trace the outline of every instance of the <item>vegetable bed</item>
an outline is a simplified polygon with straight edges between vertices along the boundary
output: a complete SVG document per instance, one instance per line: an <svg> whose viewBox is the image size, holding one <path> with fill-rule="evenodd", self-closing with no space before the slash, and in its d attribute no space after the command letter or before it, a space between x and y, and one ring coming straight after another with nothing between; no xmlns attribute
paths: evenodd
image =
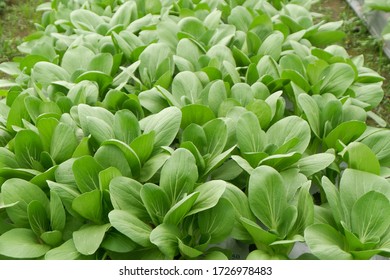
<svg viewBox="0 0 390 280"><path fill-rule="evenodd" d="M54 0L38 7L43 15L35 33L30 35L18 49L27 55L17 61L0 63L0 70L11 77L0 82L5 97L0 103L0 259L9 259L369 259L377 255L388 257L390 253L390 131L372 111L383 99L382 77L364 65L364 55L350 57L344 48L335 44L344 34L338 29L343 22L325 22L309 10L313 1L215 0L131 0ZM308 246L307 253L292 257L291 251L298 242ZM367 126L367 117L378 121L378 127Z"/></svg>

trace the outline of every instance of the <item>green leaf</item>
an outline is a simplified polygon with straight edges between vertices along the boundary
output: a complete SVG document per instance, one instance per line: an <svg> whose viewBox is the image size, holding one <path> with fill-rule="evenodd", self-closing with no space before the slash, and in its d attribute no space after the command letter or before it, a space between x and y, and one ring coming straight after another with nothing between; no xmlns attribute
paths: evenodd
<svg viewBox="0 0 390 280"><path fill-rule="evenodd" d="M375 191L381 193L390 199L390 183L383 178L379 176L369 173L357 170L351 169L346 169L344 172L340 182L340 197L344 212L346 216L345 221L349 227L349 216L353 208L353 206L360 197L371 191Z"/></svg>
<svg viewBox="0 0 390 280"><path fill-rule="evenodd" d="M163 219L163 223L166 224L171 224L177 226L179 225L190 210L197 199L200 193L196 192L184 197L169 209L169 210L165 215Z"/></svg>
<svg viewBox="0 0 390 280"><path fill-rule="evenodd" d="M140 173L141 165L140 161L137 155L132 148L123 142L115 139L111 139L113 140L108 140L102 143L102 146L114 146L120 150L123 154L124 155L131 170L131 172L134 177L138 177Z"/></svg>
<svg viewBox="0 0 390 280"><path fill-rule="evenodd" d="M199 192L199 195L196 200L191 209L186 216L188 216L204 211L213 207L216 205L223 194L226 188L226 182L221 180L213 180L200 185L194 189L194 193Z"/></svg>
<svg viewBox="0 0 390 280"><path fill-rule="evenodd" d="M267 102L264 101L259 99L257 99L247 105L246 109L254 113L258 119L261 128L264 129L268 128L269 125L272 119L272 111L270 107Z"/></svg>
<svg viewBox="0 0 390 280"><path fill-rule="evenodd" d="M18 166L14 153L12 153L9 149L2 147L0 147L0 167L2 168L6 167L11 168L17 168Z"/></svg>
<svg viewBox="0 0 390 280"><path fill-rule="evenodd" d="M125 2L124 4L120 5L119 6L119 7L113 15L110 21L110 26L115 26L119 24L125 27L127 27L130 23L131 22L135 20L137 16L137 7L136 2Z"/></svg>
<svg viewBox="0 0 390 280"><path fill-rule="evenodd" d="M244 217L241 217L240 220L243 226L248 232L251 237L258 248L261 248L265 245L263 244L268 245L272 243L278 239L277 235L267 231L262 228L257 224L251 220L248 219Z"/></svg>
<svg viewBox="0 0 390 280"><path fill-rule="evenodd" d="M335 157L333 154L327 153L318 153L320 154L311 155L303 158L298 161L296 165L300 172L308 177L320 171L325 169L331 164L335 161Z"/></svg>
<svg viewBox="0 0 390 280"><path fill-rule="evenodd" d="M95 55L90 61L86 70L91 71L97 71L102 72L108 75L111 75L112 67L113 69L114 59L111 53L102 53Z"/></svg>
<svg viewBox="0 0 390 280"><path fill-rule="evenodd" d="M112 127L107 123L99 118L88 116L87 118L87 122L88 130L92 136L97 142L100 146L102 142L103 142L107 140L115 138L114 135L114 131Z"/></svg>
<svg viewBox="0 0 390 280"><path fill-rule="evenodd" d="M200 126L196 124L190 124L183 130L182 137L182 143L187 142L191 142L197 148L200 153L203 153L207 144L207 140L206 135L203 128Z"/></svg>
<svg viewBox="0 0 390 280"><path fill-rule="evenodd" d="M305 240L311 251L314 255L323 260L351 260L352 258L351 254L344 251L345 245L343 236L336 230L330 226L326 224L315 224L306 228L305 233Z"/></svg>
<svg viewBox="0 0 390 280"><path fill-rule="evenodd" d="M47 88L51 83L59 81L69 81L70 79L70 73L69 73L63 68L55 64L48 62L47 62L42 61L35 64L31 74L32 79L43 86L45 88Z"/></svg>
<svg viewBox="0 0 390 280"><path fill-rule="evenodd" d="M265 132L261 128L258 119L255 114L251 112L247 112L242 115L238 120L237 124L236 135L239 148L242 153L253 152L260 152L264 150L266 143L267 145L267 140Z"/></svg>
<svg viewBox="0 0 390 280"><path fill-rule="evenodd" d="M56 163L60 163L72 157L72 155L77 147L79 143L74 128L67 124L63 123L59 123L56 127L51 138L50 153L53 159Z"/></svg>
<svg viewBox="0 0 390 280"><path fill-rule="evenodd" d="M30 120L30 116L29 113L26 108L24 100L30 94L26 93L20 93L15 99L10 107L7 120L6 122L7 124L6 126L8 130L13 130L14 125L19 127L23 127L22 121L23 119L28 120Z"/></svg>
<svg viewBox="0 0 390 280"><path fill-rule="evenodd" d="M44 206L38 201L34 200L29 203L27 209L28 221L29 219L30 226L34 233L38 236L39 236L43 233L49 229L49 222L46 210Z"/></svg>
<svg viewBox="0 0 390 280"><path fill-rule="evenodd" d="M271 56L273 59L278 60L280 56L284 39L284 35L280 32L279 31L275 31L275 32L267 37L263 42L260 47L258 51L258 54Z"/></svg>
<svg viewBox="0 0 390 280"><path fill-rule="evenodd" d="M138 244L144 247L151 247L150 239L150 235L153 229L148 225L132 214L126 211L120 210L114 210L109 213L109 219L112 226Z"/></svg>
<svg viewBox="0 0 390 280"><path fill-rule="evenodd" d="M75 28L90 31L95 31L96 27L99 25L104 23L104 22L103 18L89 10L82 9L79 9L72 11L70 15L70 20L72 24L73 24Z"/></svg>
<svg viewBox="0 0 390 280"><path fill-rule="evenodd" d="M147 161L151 155L153 151L155 137L155 133L156 132L152 131L149 133L140 135L140 136L135 139L131 142L130 147L137 155L142 166Z"/></svg>
<svg viewBox="0 0 390 280"><path fill-rule="evenodd" d="M170 157L171 156L167 153L159 153L149 159L143 166L140 172L140 176L139 178L140 182L145 182L150 180L158 171Z"/></svg>
<svg viewBox="0 0 390 280"><path fill-rule="evenodd" d="M29 229L21 228L16 228L6 232L0 236L0 255L8 256L13 258L26 259L38 258L46 254L46 252L50 250L50 246L40 243L33 231Z"/></svg>
<svg viewBox="0 0 390 280"><path fill-rule="evenodd" d="M201 126L215 118L215 116L213 112L209 107L199 104L191 104L181 108L182 116L181 124L181 128L184 129L190 125L193 124L197 124Z"/></svg>
<svg viewBox="0 0 390 280"><path fill-rule="evenodd" d="M234 226L233 222L235 218L234 210L230 202L223 198L221 198L215 206L209 209L198 214L198 220L199 228L202 234L210 234L210 243L216 243L220 242L224 240L228 237L232 230Z"/></svg>
<svg viewBox="0 0 390 280"><path fill-rule="evenodd" d="M296 116L290 116L285 118L284 118L277 122L268 129L267 134L268 139L272 139L274 145L279 148L288 143L294 138L298 140L295 145L292 146L283 153L296 152L303 154L309 144L311 136L310 127L307 122Z"/></svg>
<svg viewBox="0 0 390 280"><path fill-rule="evenodd" d="M103 169L96 161L93 157L89 156L84 156L75 160L72 166L72 169L77 185L81 192L86 192L94 190L99 188L99 174Z"/></svg>
<svg viewBox="0 0 390 280"><path fill-rule="evenodd" d="M122 176L121 172L116 168L114 167L108 167L99 173L99 189L103 192L109 189L109 185L112 179Z"/></svg>
<svg viewBox="0 0 390 280"><path fill-rule="evenodd" d="M41 240L48 245L52 246L53 247L60 245L63 241L63 237L62 232L55 230L53 231L47 231L41 234L40 237Z"/></svg>
<svg viewBox="0 0 390 280"><path fill-rule="evenodd" d="M207 140L206 153L209 154L209 158L213 158L218 155L223 151L227 141L228 136L227 133L227 126L225 122L221 119L215 119L206 123L203 127L206 137Z"/></svg>
<svg viewBox="0 0 390 280"><path fill-rule="evenodd" d="M74 232L73 233L73 239L75 247L77 251L84 255L92 255L97 251L100 246L107 231L111 226L110 224L106 224L102 225L88 225Z"/></svg>
<svg viewBox="0 0 390 280"><path fill-rule="evenodd" d="M310 184L306 184L306 185L299 189L297 208L298 212L297 220L294 226L295 231L299 234L303 234L305 229L309 226L314 223L314 205L313 198L310 193Z"/></svg>
<svg viewBox="0 0 390 280"><path fill-rule="evenodd" d="M214 113L216 115L217 115L222 103L227 99L227 95L225 83L221 80L218 80L212 84L211 85L209 90L208 99L208 104L210 108Z"/></svg>
<svg viewBox="0 0 390 280"><path fill-rule="evenodd" d="M382 166L390 166L390 141L388 141L388 140L390 136L390 131L386 130L382 130L384 131L379 131L363 139L361 142L366 145L375 153L377 158Z"/></svg>
<svg viewBox="0 0 390 280"><path fill-rule="evenodd" d="M162 253L169 259L173 260L173 258L177 255L178 251L178 239L180 236L180 231L175 226L166 224L162 224L154 228L150 234L150 241L159 248Z"/></svg>
<svg viewBox="0 0 390 280"><path fill-rule="evenodd" d="M185 256L189 258L196 258L203 254L203 252L189 246L185 244L184 244L182 240L178 239L178 247L181 255Z"/></svg>
<svg viewBox="0 0 390 280"><path fill-rule="evenodd" d="M110 126L110 129L112 129L114 118L113 114L106 109L101 107L93 107L86 104L80 104L76 107L72 108L71 112L70 112L72 116L75 120L79 120L80 125L82 129L84 132L85 136L91 133L89 131L88 128L88 117L93 117L99 119L104 122ZM73 111L72 112L73 109L75 113L73 117Z"/></svg>
<svg viewBox="0 0 390 280"><path fill-rule="evenodd" d="M246 7L241 6L237 6L232 9L230 14L228 18L228 23L233 25L237 27L237 29L243 31L247 32L252 22L253 18L252 16Z"/></svg>
<svg viewBox="0 0 390 280"><path fill-rule="evenodd" d="M328 148L338 148L338 141L340 141L344 144L346 145L355 140L360 136L363 134L367 127L365 123L360 121L356 121L352 120L352 121L343 122L335 128L325 137L324 141Z"/></svg>
<svg viewBox="0 0 390 280"><path fill-rule="evenodd" d="M321 93L332 93L337 97L341 97L352 84L355 79L355 73L351 66L345 63L334 63L324 70L321 75Z"/></svg>
<svg viewBox="0 0 390 280"><path fill-rule="evenodd" d="M140 218L145 219L150 219L148 214L143 203L140 195L142 184L132 179L125 177L116 177L111 181L109 186L111 202L112 202L114 209L120 210L124 210Z"/></svg>
<svg viewBox="0 0 390 280"><path fill-rule="evenodd" d="M260 166L253 171L249 179L248 196L250 206L252 211L258 219L270 229L278 232L279 227L283 224L283 213L288 209L287 200L287 194L281 175L273 168L266 166Z"/></svg>
<svg viewBox="0 0 390 280"><path fill-rule="evenodd" d="M81 45L80 45L73 48L68 48L64 55L62 59L61 66L64 69L70 74L72 75L74 73L79 70L84 70L84 71L88 69L88 66L95 55L93 51L88 48Z"/></svg>
<svg viewBox="0 0 390 280"><path fill-rule="evenodd" d="M172 85L172 94L176 100L183 100L183 97L186 97L189 103L194 104L198 101L201 92L203 88L202 84L196 75L192 72L188 71L178 73L173 80Z"/></svg>
<svg viewBox="0 0 390 280"><path fill-rule="evenodd" d="M320 120L320 111L317 104L314 99L310 96L306 94L300 94L298 97L298 101L300 106L304 112L312 130L317 137L320 137L321 133Z"/></svg>
<svg viewBox="0 0 390 280"><path fill-rule="evenodd" d="M63 260L61 261L68 260L74 260L79 259L81 258L81 254L76 249L74 244L73 239L69 239L68 241L64 242L61 246L54 248L47 252L45 256L45 260Z"/></svg>
<svg viewBox="0 0 390 280"><path fill-rule="evenodd" d="M169 107L154 115L145 118L140 121L141 128L144 132L144 134L149 133L152 131L155 131L155 147L168 146L172 143L176 136L180 128L181 120L182 115L180 109L173 107Z"/></svg>
<svg viewBox="0 0 390 280"><path fill-rule="evenodd" d="M83 217L96 223L99 224L101 220L102 216L102 198L101 191L98 189L92 191L86 192L80 195L73 200L72 204L72 208L79 214Z"/></svg>
<svg viewBox="0 0 390 280"><path fill-rule="evenodd" d="M113 252L124 253L130 252L137 248L138 245L132 241L132 240L127 237L116 231L112 231L107 233L101 245L101 247L105 249Z"/></svg>
<svg viewBox="0 0 390 280"><path fill-rule="evenodd" d="M51 118L42 118L37 121L36 126L38 130L40 138L41 138L42 145L45 151L50 151L52 145L52 141L53 135L57 126L59 123L58 119L53 118L49 117Z"/></svg>
<svg viewBox="0 0 390 280"><path fill-rule="evenodd" d="M62 231L65 227L66 221L66 213L63 207L60 196L53 190L50 190L50 220L51 228L54 230Z"/></svg>
<svg viewBox="0 0 390 280"><path fill-rule="evenodd" d="M377 240L389 229L390 221L390 217L388 214L390 210L390 203L388 198L382 194L374 191L370 191L358 199L353 206L351 214L351 219L352 231L356 233L362 243L373 242Z"/></svg>
<svg viewBox="0 0 390 280"><path fill-rule="evenodd" d="M14 150L16 159L22 168L41 169L40 164L38 163L40 159L40 155L43 150L42 142L39 136L34 132L30 130L21 130L16 134L15 139L15 143Z"/></svg>
<svg viewBox="0 0 390 280"><path fill-rule="evenodd" d="M340 221L344 219L344 212L341 203L339 191L333 183L325 176L323 177L322 178L322 187L326 195L327 200L330 206L330 209L337 224L341 226L341 225Z"/></svg>
<svg viewBox="0 0 390 280"><path fill-rule="evenodd" d="M375 154L369 147L362 143L356 142L352 142L346 147L345 151L344 158L348 164L348 167L354 169L372 173L380 176L380 164Z"/></svg>
<svg viewBox="0 0 390 280"><path fill-rule="evenodd" d="M129 162L125 155L120 148L114 145L104 145L99 148L95 153L94 158L97 162L99 164L104 168L114 167L119 170L123 176L132 177L132 172L130 167ZM137 162L135 161L133 164Z"/></svg>
<svg viewBox="0 0 390 280"><path fill-rule="evenodd" d="M194 156L186 149L178 148L167 161L161 170L160 185L167 195L169 200L172 205L182 198L185 193L190 193L193 189L194 185L198 178L198 172Z"/></svg>
<svg viewBox="0 0 390 280"><path fill-rule="evenodd" d="M29 227L29 223L28 216L27 212L29 203L33 201L38 201L47 211L49 207L49 201L45 193L37 186L29 182L22 180L23 179L12 178L3 183L2 188L2 197L5 205L17 203L13 206L6 209L8 215L12 222L16 225L20 227Z"/></svg>
<svg viewBox="0 0 390 280"><path fill-rule="evenodd" d="M80 193L76 186L68 184L57 183L52 181L47 181L48 185L51 191L54 191L60 198L63 204L67 211L74 215L78 216L77 215L72 208L72 203L75 198L80 195Z"/></svg>
<svg viewBox="0 0 390 280"><path fill-rule="evenodd" d="M139 71L141 79L146 85L150 86L156 82L159 77L158 72L158 68L163 64L164 60L168 61L172 59L172 52L168 45L163 43L153 43L146 47L144 51L141 54L139 58L140 63L139 67Z"/></svg>
<svg viewBox="0 0 390 280"><path fill-rule="evenodd" d="M115 138L129 145L133 140L140 136L141 132L139 125L138 120L132 112L128 110L121 110L116 112L114 119L113 129L115 136Z"/></svg>
<svg viewBox="0 0 390 280"><path fill-rule="evenodd" d="M165 215L169 209L170 206L168 197L162 188L156 185L148 183L141 188L140 195L143 203L154 225L157 225L162 223Z"/></svg>
<svg viewBox="0 0 390 280"><path fill-rule="evenodd" d="M202 53L201 52L198 46L191 40L186 38L182 38L178 43L176 49L176 55L186 60L192 64L190 67L194 68L191 70L193 70L197 69L195 68L199 63L199 59ZM191 69L186 69L189 70Z"/></svg>

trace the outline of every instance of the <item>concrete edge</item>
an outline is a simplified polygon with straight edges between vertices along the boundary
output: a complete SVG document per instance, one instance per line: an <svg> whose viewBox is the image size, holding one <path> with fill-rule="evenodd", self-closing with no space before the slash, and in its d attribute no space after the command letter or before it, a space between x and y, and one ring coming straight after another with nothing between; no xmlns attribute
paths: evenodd
<svg viewBox="0 0 390 280"><path fill-rule="evenodd" d="M364 0L346 0L350 7L354 10L357 15L364 23L367 27L369 31L374 37L378 38L382 38L382 32L387 23L390 18L390 14L380 11L376 11L364 12ZM385 40L383 48L384 53L390 58L390 40Z"/></svg>

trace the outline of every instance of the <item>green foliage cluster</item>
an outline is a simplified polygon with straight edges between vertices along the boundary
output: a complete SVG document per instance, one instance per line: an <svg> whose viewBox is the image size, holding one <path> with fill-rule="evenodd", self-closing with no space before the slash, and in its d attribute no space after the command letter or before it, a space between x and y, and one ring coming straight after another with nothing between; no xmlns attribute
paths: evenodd
<svg viewBox="0 0 390 280"><path fill-rule="evenodd" d="M0 14L3 13L4 9L6 8L7 4L5 0L0 0Z"/></svg>
<svg viewBox="0 0 390 280"><path fill-rule="evenodd" d="M0 70L14 78L0 81L5 97L0 103L0 258L49 259L231 259L236 252L234 244L247 247L247 259L288 259L295 242L306 242L311 252L299 258L342 259L368 259L377 254L390 254L390 130L366 126L367 116L379 119L371 111L383 98L382 77L364 65L363 55L351 58L342 47L333 44L344 35L338 29L342 22L318 22L309 9L312 1L213 0L130 0L54 0L39 7L44 13L37 32L29 36L19 49L26 54L21 60L0 64Z"/></svg>

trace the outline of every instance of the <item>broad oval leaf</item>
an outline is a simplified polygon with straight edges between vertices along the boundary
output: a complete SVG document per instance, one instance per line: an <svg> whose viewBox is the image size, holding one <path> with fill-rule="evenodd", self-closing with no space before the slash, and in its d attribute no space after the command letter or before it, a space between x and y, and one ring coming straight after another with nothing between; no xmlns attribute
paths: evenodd
<svg viewBox="0 0 390 280"><path fill-rule="evenodd" d="M75 211L83 217L94 222L98 224L101 222L102 216L102 195L100 189L96 189L90 192L86 192L78 196L73 200L72 205L73 210Z"/></svg>
<svg viewBox="0 0 390 280"><path fill-rule="evenodd" d="M191 104L196 104L200 96L202 89L203 89L202 84L196 75L192 72L188 71L178 73L173 80L172 85L172 95L178 100L182 100L182 97L186 97Z"/></svg>
<svg viewBox="0 0 390 280"><path fill-rule="evenodd" d="M166 224L178 225L184 218L192 207L199 195L198 191L193 193L184 197L169 209L169 210L164 217L163 221L165 225Z"/></svg>
<svg viewBox="0 0 390 280"><path fill-rule="evenodd" d="M210 234L210 243L217 243L222 241L226 239L232 231L234 226L235 214L233 207L229 201L222 197L215 206L209 209L198 214L198 220L199 228L202 234Z"/></svg>
<svg viewBox="0 0 390 280"><path fill-rule="evenodd" d="M345 216L346 216L345 221L349 227L350 212L351 213L353 206L360 197L371 191L375 191L381 193L390 199L390 183L386 179L374 174L362 171L351 169L346 169L343 174L340 183L340 197Z"/></svg>
<svg viewBox="0 0 390 280"><path fill-rule="evenodd" d="M169 200L172 205L182 198L185 193L189 193L194 189L194 185L198 178L198 172L195 159L191 152L185 149L179 148L172 155L167 161L161 170L160 185L165 192L168 196Z"/></svg>
<svg viewBox="0 0 390 280"><path fill-rule="evenodd" d="M180 232L178 228L172 225L168 224L162 224L154 228L150 234L150 241L160 249L160 250L167 258L172 260L178 253L178 240L181 236Z"/></svg>
<svg viewBox="0 0 390 280"><path fill-rule="evenodd" d="M204 211L213 207L217 204L219 200L225 191L226 187L226 182L221 180L213 180L200 185L194 189L194 192L199 192L199 195L196 200L191 209L186 216L188 216Z"/></svg>
<svg viewBox="0 0 390 280"><path fill-rule="evenodd" d="M17 203L13 206L6 209L8 215L12 222L16 225L20 227L29 227L29 222L28 217L27 210L29 203L35 200L39 202L45 208L48 214L49 206L49 201L45 193L37 186L27 181L21 179L13 178L3 183L2 188L2 197L5 205Z"/></svg>
<svg viewBox="0 0 390 280"><path fill-rule="evenodd" d="M139 125L138 119L136 117L131 111L127 110L121 110L116 112L114 119L113 129L115 136L115 138L129 145L133 140L139 136L140 136L141 132Z"/></svg>
<svg viewBox="0 0 390 280"><path fill-rule="evenodd" d="M311 138L310 127L307 122L296 116L289 116L277 122L269 128L266 134L269 140L270 141L279 148L293 139L297 139L297 143L288 149L283 153L296 152L303 154L309 144Z"/></svg>
<svg viewBox="0 0 390 280"><path fill-rule="evenodd" d="M56 163L60 163L72 157L73 154L79 143L77 138L75 129L69 125L64 123L59 123L56 127L51 138L50 153L53 159Z"/></svg>
<svg viewBox="0 0 390 280"><path fill-rule="evenodd" d="M109 219L112 226L138 244L144 247L150 247L151 245L150 239L150 235L153 229L148 225L132 214L126 211L122 210L114 210L109 213Z"/></svg>
<svg viewBox="0 0 390 280"><path fill-rule="evenodd" d="M332 154L328 153L318 153L320 154L316 154L305 157L300 159L296 164L299 169L300 172L308 177L326 168L334 162L336 157Z"/></svg>
<svg viewBox="0 0 390 280"><path fill-rule="evenodd" d="M388 198L382 194L374 191L370 191L358 199L353 206L351 214L351 228L354 233L356 233L362 243L374 242L380 238L388 230L390 223L390 217L388 214L390 211L390 202Z"/></svg>
<svg viewBox="0 0 390 280"><path fill-rule="evenodd" d="M209 107L199 104L191 104L181 108L182 114L181 128L185 129L187 127L192 124L196 124L201 126L215 118L215 116L213 112Z"/></svg>
<svg viewBox="0 0 390 280"><path fill-rule="evenodd" d="M110 224L106 224L102 225L88 225L78 230L73 232L73 239L75 247L77 251L84 255L92 255L97 251L100 246L107 231L111 226Z"/></svg>
<svg viewBox="0 0 390 280"><path fill-rule="evenodd" d="M170 205L168 197L162 188L156 185L148 183L141 188L140 195L143 203L154 225L157 225L162 223L165 215L169 209Z"/></svg>
<svg viewBox="0 0 390 280"><path fill-rule="evenodd" d="M61 261L68 260L73 260L80 259L82 255L78 252L73 241L73 239L68 240L58 247L52 249L45 254L45 260L63 260Z"/></svg>
<svg viewBox="0 0 390 280"><path fill-rule="evenodd" d="M245 153L250 152L259 152L263 151L267 143L266 136L265 132L261 128L258 119L255 114L251 112L244 113L238 120L236 131L237 142L241 152Z"/></svg>
<svg viewBox="0 0 390 280"><path fill-rule="evenodd" d="M373 152L369 147L362 143L357 142L353 142L347 146L345 150L344 158L347 162L349 168L355 169L363 171L372 173L380 176L381 169L380 164L376 156Z"/></svg>
<svg viewBox="0 0 390 280"><path fill-rule="evenodd" d="M321 75L321 93L332 93L337 97L341 97L352 84L355 79L355 72L351 66L345 63L334 63L324 70Z"/></svg>
<svg viewBox="0 0 390 280"><path fill-rule="evenodd" d="M253 171L250 177L249 181L248 194L249 204L253 213L254 213L256 217L270 229L271 229L277 232L283 221L282 219L284 212L287 208L287 192L284 186L283 178L281 176L275 169L267 166L260 166Z"/></svg>
<svg viewBox="0 0 390 280"><path fill-rule="evenodd" d="M172 143L176 136L180 128L182 114L179 108L173 107L169 107L154 115L145 118L140 121L140 125L145 134L155 130L155 147L168 146Z"/></svg>
<svg viewBox="0 0 390 280"><path fill-rule="evenodd" d="M47 213L45 207L38 201L34 200L29 203L27 209L28 221L29 219L30 226L34 233L38 236L40 236L49 229L49 221Z"/></svg>
<svg viewBox="0 0 390 280"><path fill-rule="evenodd" d="M127 211L142 219L150 219L148 212L146 210L141 198L140 191L141 193L142 184L132 179L125 177L117 177L112 180L111 181L109 186L111 202L113 205L114 209Z"/></svg>
<svg viewBox="0 0 390 280"><path fill-rule="evenodd" d="M0 236L0 255L8 256L13 258L26 259L38 258L46 254L50 250L50 246L45 244L41 244L36 236L32 230L24 228L15 228L8 231Z"/></svg>
<svg viewBox="0 0 390 280"><path fill-rule="evenodd" d="M352 258L351 254L343 250L345 249L344 237L337 230L326 224L314 224L305 229L305 240L311 251L314 255L323 260L351 260Z"/></svg>
<svg viewBox="0 0 390 280"><path fill-rule="evenodd" d="M103 169L92 156L84 156L77 159L73 162L72 169L77 185L81 192L86 192L94 190L99 188L99 174Z"/></svg>

